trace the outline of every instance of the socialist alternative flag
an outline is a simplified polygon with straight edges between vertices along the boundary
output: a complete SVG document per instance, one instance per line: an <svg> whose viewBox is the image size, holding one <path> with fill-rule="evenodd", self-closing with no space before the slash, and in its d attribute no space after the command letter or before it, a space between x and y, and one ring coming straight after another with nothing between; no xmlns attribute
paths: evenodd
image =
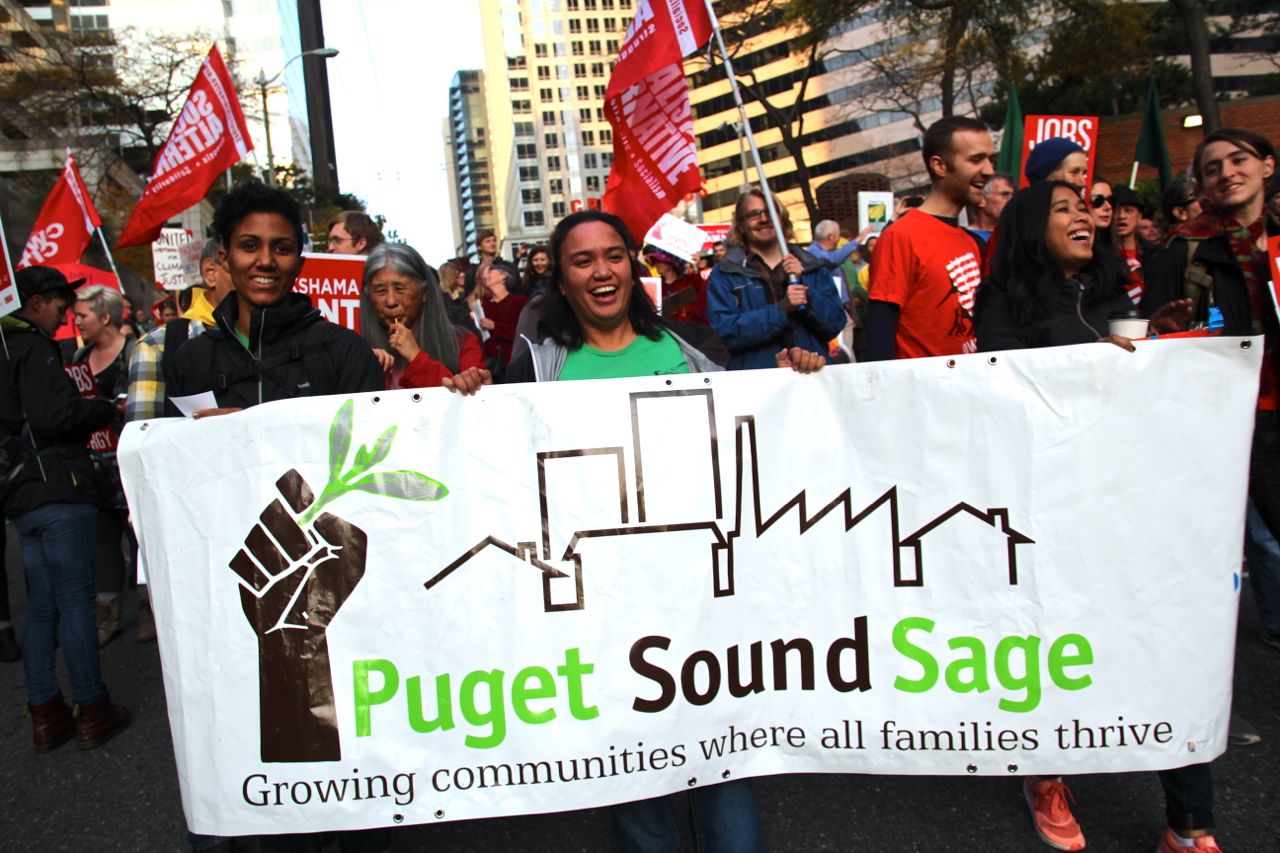
<svg viewBox="0 0 1280 853"><path fill-rule="evenodd" d="M628 31L606 91L604 110L614 132L614 157L602 204L623 219L637 240L642 240L650 227L685 195L701 188L690 105L682 64L683 57L700 49L711 38L712 26L704 4L695 1L687 5L683 0L638 0L636 16Z"/></svg>
<svg viewBox="0 0 1280 853"><path fill-rule="evenodd" d="M154 242L167 219L200 202L216 179L227 169L245 157L253 147L233 84L215 44L200 68L187 99L154 164L150 181L116 245L120 247Z"/></svg>
<svg viewBox="0 0 1280 853"><path fill-rule="evenodd" d="M19 259L18 270L33 265L66 264L79 262L95 231L102 223L73 158L72 154L68 151L63 170L41 209Z"/></svg>

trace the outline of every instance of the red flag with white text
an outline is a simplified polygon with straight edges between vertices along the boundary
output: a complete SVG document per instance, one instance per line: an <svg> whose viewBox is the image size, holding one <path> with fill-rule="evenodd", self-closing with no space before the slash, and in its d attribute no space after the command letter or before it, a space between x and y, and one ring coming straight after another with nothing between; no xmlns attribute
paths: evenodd
<svg viewBox="0 0 1280 853"><path fill-rule="evenodd" d="M215 44L200 68L187 99L155 161L149 183L116 245L120 247L154 242L167 220L198 203L221 174L245 157L253 147L233 83Z"/></svg>
<svg viewBox="0 0 1280 853"><path fill-rule="evenodd" d="M701 188L690 103L682 65L683 57L700 49L711 38L712 28L705 6L696 0L687 4L682 0L638 0L637 13L622 46L606 92L604 110L614 132L614 156L603 202L605 209L620 215L637 240L642 240L650 227L685 195Z"/></svg>
<svg viewBox="0 0 1280 853"><path fill-rule="evenodd" d="M101 221L77 167L72 154L68 152L62 173L49 194L37 217L18 264L17 269L35 265L78 263Z"/></svg>

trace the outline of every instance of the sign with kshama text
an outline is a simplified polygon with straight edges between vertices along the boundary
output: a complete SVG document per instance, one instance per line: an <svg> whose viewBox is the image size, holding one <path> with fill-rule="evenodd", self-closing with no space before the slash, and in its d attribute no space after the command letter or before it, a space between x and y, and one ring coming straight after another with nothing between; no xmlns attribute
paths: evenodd
<svg viewBox="0 0 1280 853"><path fill-rule="evenodd" d="M365 256L319 253L303 253L303 263L293 290L308 295L325 319L356 332L360 332L360 297L365 260Z"/></svg>
<svg viewBox="0 0 1280 853"><path fill-rule="evenodd" d="M635 800L744 777L797 772L1009 776L1149 770L1209 761L1226 747L1249 444L1260 359L1258 338L1138 342L1135 354L1107 344L833 367L807 377L781 370L487 387L471 398L436 389L299 399L213 419L149 421L126 428L118 456L150 577L184 809L192 831L228 835L313 831L557 811ZM1166 464L1194 441L1196 465ZM199 445L203 466L182 464Z"/></svg>

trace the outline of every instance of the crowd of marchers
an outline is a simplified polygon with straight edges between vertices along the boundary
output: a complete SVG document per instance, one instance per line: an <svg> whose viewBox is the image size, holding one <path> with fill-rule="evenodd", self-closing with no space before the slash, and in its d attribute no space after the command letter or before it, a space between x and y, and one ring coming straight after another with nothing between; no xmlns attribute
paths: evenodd
<svg viewBox="0 0 1280 853"><path fill-rule="evenodd" d="M902 198L888 227L851 236L834 221L817 222L809 246L795 245L786 208L755 188L738 198L727 240L693 260L640 244L617 216L594 209L561 219L546 246L523 247L511 261L500 256L496 233L480 234L477 255L432 266L412 246L387 241L365 213L343 213L329 225L329 252L364 255L360 333L329 323L295 287L306 239L301 212L289 194L252 181L232 189L220 203L199 265L203 284L166 303L153 324L116 291L71 280L53 268L31 266L15 274L22 308L2 320L5 348L0 378L0 502L20 540L28 589L20 644L8 608L8 581L0 584L0 660L22 663L34 749L95 748L128 729L132 713L110 695L100 673L99 648L121 635L121 596L135 587L138 641L156 637L144 586L134 586L136 543L115 457L115 443L125 422L178 415L174 399L211 393L216 405L194 412L196 418L230 417L260 403L306 396L437 386L472 396L491 384L759 369L813 373L828 364L1092 343L1134 350L1133 338L1197 330L1207 334L1266 335L1252 456L1246 552L1268 643L1280 649L1280 393L1276 371L1277 312L1272 300L1265 240L1280 233L1280 187L1273 144L1254 132L1231 128L1207 135L1157 211L1147 210L1131 188L1089 174L1086 152L1067 138L1039 143L1019 176L995 173L993 140L978 121L948 117L927 128L921 150L931 186L926 195ZM751 783L738 779L690 792L696 846L701 851L758 851L765 846ZM1169 819L1158 850L1213 850L1213 764L1201 763L1160 773ZM1084 835L1062 778L1027 778L1021 782L1035 830L1055 850L1083 850ZM619 850L675 851L681 844L669 797L611 807ZM343 850L388 850L392 829L341 833ZM81 346L67 357L53 336L71 308ZM312 850L315 837L262 836L262 850ZM1259 740L1244 721L1233 720L1231 742L1244 745ZM245 842L191 835L194 850ZM69 704L54 674L58 649L66 668ZM660 281L656 305L643 280Z"/></svg>

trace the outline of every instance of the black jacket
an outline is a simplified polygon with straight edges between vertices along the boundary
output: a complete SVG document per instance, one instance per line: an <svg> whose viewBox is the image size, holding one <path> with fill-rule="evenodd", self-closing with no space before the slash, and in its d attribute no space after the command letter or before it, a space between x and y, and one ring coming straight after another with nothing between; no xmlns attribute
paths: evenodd
<svg viewBox="0 0 1280 853"><path fill-rule="evenodd" d="M383 372L367 343L358 334L323 319L305 295L291 293L282 305L252 311L248 351L233 334L238 313L238 294L228 294L214 312L215 327L187 341L174 353L166 352L166 395L177 398L212 390L220 407L247 407L271 401L339 393L355 393L385 390Z"/></svg>
<svg viewBox="0 0 1280 853"><path fill-rule="evenodd" d="M1227 335L1253 335L1253 311L1243 272L1231 252L1230 246L1225 236L1220 235L1200 241L1195 258L1213 279L1213 300L1222 313L1224 325L1223 333ZM1165 250L1156 254L1145 274L1145 288L1141 306L1142 314L1149 317L1170 301L1186 297L1185 275L1189 247L1185 238L1174 237ZM1201 292L1193 316L1193 323L1202 323L1208 320L1210 306L1207 293ZM1263 318L1267 333L1275 332L1274 312L1266 310Z"/></svg>
<svg viewBox="0 0 1280 853"><path fill-rule="evenodd" d="M11 519L51 503L94 503L98 497L93 469L86 446L90 433L111 423L117 412L110 400L83 398L70 377L64 372L58 347L52 339L37 327L22 318L11 316L2 319L8 358L0 350L0 428L6 447L13 449L21 468L7 487L0 487L4 514ZM34 439L36 453L33 457L30 438L24 436L23 415Z"/></svg>
<svg viewBox="0 0 1280 853"><path fill-rule="evenodd" d="M990 279L985 280L979 288L975 310L975 325L979 352L994 351L1096 342L1109 334L1108 321L1111 316L1133 310L1133 303L1117 281L1104 286L1091 276L1085 275L1080 280L1068 279L1062 283L1046 315L1028 324L1019 324L1014 318L1007 293Z"/></svg>

